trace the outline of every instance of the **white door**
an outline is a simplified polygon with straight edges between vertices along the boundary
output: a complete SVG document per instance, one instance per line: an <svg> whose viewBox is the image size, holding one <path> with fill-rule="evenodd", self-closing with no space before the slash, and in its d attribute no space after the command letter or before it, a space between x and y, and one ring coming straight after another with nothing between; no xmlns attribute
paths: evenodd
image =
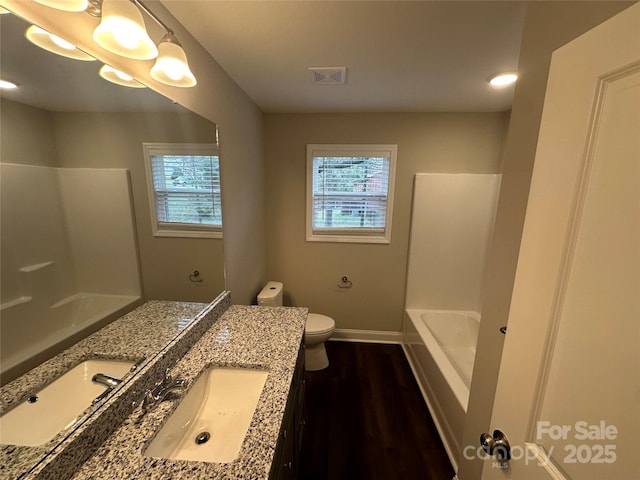
<svg viewBox="0 0 640 480"><path fill-rule="evenodd" d="M640 4L636 4L553 53L531 188L495 402L492 417L492 430L500 430L507 436L511 449L511 461L502 463L489 456L483 464L483 479L578 479L583 480L640 479Z"/></svg>

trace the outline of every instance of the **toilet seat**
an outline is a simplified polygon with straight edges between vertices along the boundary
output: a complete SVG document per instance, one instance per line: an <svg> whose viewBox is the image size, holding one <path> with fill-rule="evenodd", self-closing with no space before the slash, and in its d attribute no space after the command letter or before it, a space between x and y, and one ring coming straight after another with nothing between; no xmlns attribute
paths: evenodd
<svg viewBox="0 0 640 480"><path fill-rule="evenodd" d="M333 319L327 316L313 313L309 313L307 319L305 326L305 335L316 335L325 334L331 332L335 329L335 323Z"/></svg>

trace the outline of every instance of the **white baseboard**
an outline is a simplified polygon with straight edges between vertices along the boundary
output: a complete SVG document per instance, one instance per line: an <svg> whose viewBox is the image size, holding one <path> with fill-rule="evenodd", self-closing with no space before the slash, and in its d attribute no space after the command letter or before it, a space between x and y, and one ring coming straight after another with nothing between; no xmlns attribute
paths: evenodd
<svg viewBox="0 0 640 480"><path fill-rule="evenodd" d="M351 329L336 329L330 340L333 341L345 341L371 343L379 343L402 344L402 332L388 331L359 330Z"/></svg>

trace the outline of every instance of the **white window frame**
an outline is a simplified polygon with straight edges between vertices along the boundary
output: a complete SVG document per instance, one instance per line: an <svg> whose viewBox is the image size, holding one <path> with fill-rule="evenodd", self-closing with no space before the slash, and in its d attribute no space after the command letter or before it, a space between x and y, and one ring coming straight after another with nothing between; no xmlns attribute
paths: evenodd
<svg viewBox="0 0 640 480"><path fill-rule="evenodd" d="M395 179L395 174L397 159L397 145L385 144L307 144L307 187L306 240L313 242L374 243L390 244L391 240L391 234ZM318 229L314 230L313 225L314 214L313 209L313 158L320 156L347 157L382 157L389 158L389 168L385 226L381 228L350 228Z"/></svg>
<svg viewBox="0 0 640 480"><path fill-rule="evenodd" d="M157 217L155 191L151 161L152 156L159 155L190 155L215 156L219 157L218 145L213 143L164 143L144 142L143 149L148 197L150 209L150 216L153 236L162 237L223 238L222 226L186 223L176 223L160 222Z"/></svg>

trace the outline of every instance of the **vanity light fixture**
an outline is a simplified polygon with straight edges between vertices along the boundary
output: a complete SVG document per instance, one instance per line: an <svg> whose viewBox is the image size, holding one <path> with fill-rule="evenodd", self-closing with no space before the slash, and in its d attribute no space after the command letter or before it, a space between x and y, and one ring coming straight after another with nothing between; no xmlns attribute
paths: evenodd
<svg viewBox="0 0 640 480"><path fill-rule="evenodd" d="M494 75L488 81L491 86L495 87L502 87L510 85L516 82L518 76L516 72L505 72Z"/></svg>
<svg viewBox="0 0 640 480"><path fill-rule="evenodd" d="M139 60L149 60L157 57L158 50L155 44L148 35L142 13L132 1L112 0L103 0L101 11L101 21L94 31L93 36L94 41L103 48L111 52L127 58Z"/></svg>
<svg viewBox="0 0 640 480"><path fill-rule="evenodd" d="M33 0L36 2L49 7L65 11L74 12L81 12L86 10L89 4L89 0Z"/></svg>
<svg viewBox="0 0 640 480"><path fill-rule="evenodd" d="M189 68L185 52L173 33L168 31L161 40L158 47L159 53L155 63L150 71L150 76L159 82L169 85L179 87L193 87L197 82L193 74Z"/></svg>
<svg viewBox="0 0 640 480"><path fill-rule="evenodd" d="M70 58L85 61L95 61L94 57L91 56L80 50L73 44L35 25L32 25L26 29L25 35L28 40L39 47L56 54Z"/></svg>
<svg viewBox="0 0 640 480"><path fill-rule="evenodd" d="M69 4L79 4L73 8L80 8L80 4L84 5L84 11L92 16L101 18L93 33L93 39L99 46L112 53L134 60L156 60L150 71L151 78L159 82L170 86L181 87L194 87L197 82L188 65L186 54L173 31L161 20L140 0L35 0L45 5L62 10L70 11ZM149 36L145 24L142 12L146 13L150 17L166 31L157 47Z"/></svg>
<svg viewBox="0 0 640 480"><path fill-rule="evenodd" d="M186 55L180 43L175 36L174 32L139 0L102 0L102 20L94 32L93 36L95 41L104 48L119 55L134 59L147 60L157 58L150 72L151 77L157 81L170 86L183 87L193 87L197 82L188 65ZM142 10L166 31L157 48L147 33L142 15Z"/></svg>
<svg viewBox="0 0 640 480"><path fill-rule="evenodd" d="M102 78L116 84L123 86L135 88L147 88L142 84L129 75L106 64L100 68L99 73Z"/></svg>

